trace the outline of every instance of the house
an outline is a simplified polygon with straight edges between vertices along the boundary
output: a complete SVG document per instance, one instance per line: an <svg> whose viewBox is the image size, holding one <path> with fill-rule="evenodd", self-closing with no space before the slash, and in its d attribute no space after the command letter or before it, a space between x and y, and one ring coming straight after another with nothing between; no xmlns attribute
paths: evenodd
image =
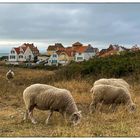
<svg viewBox="0 0 140 140"><path fill-rule="evenodd" d="M59 43L59 46L57 42L55 45L50 45L47 50L47 55L50 55L50 57L48 61L48 65L59 65L57 64L65 65L72 61L73 60L77 62L87 60L91 58L96 55L97 52L99 51L98 48L93 48L90 44L86 46L85 46L79 42L75 42L77 43L71 44L73 45L65 48Z"/></svg>
<svg viewBox="0 0 140 140"><path fill-rule="evenodd" d="M8 61L11 62L21 62L30 61L34 61L34 60L39 54L39 49L38 51L37 47L34 46L34 44L25 43L20 46L16 48L15 47L11 49L10 54L9 52L9 57Z"/></svg>
<svg viewBox="0 0 140 140"><path fill-rule="evenodd" d="M72 59L73 61L73 57L71 52L69 50L68 52L66 48L65 50L59 50L53 53L48 60L48 65L54 65L58 66L58 64L64 65L68 64Z"/></svg>
<svg viewBox="0 0 140 140"><path fill-rule="evenodd" d="M53 52L49 58L48 61L48 65L51 65L49 66L54 65L58 66L58 54L55 52Z"/></svg>
<svg viewBox="0 0 140 140"><path fill-rule="evenodd" d="M113 55L120 55L120 53L124 51L126 51L130 50L122 46L116 45L112 45L111 43L107 49L103 49L99 52L98 56L101 57L105 57Z"/></svg>
<svg viewBox="0 0 140 140"><path fill-rule="evenodd" d="M64 46L60 43L55 43L55 45L49 45L47 49L47 55L50 56L55 52L59 50L65 50Z"/></svg>
<svg viewBox="0 0 140 140"><path fill-rule="evenodd" d="M58 63L62 65L66 65L72 61L73 59L74 61L74 53L72 49L68 48L67 48L64 50L55 52L58 54Z"/></svg>
<svg viewBox="0 0 140 140"><path fill-rule="evenodd" d="M75 42L77 43L72 44L72 46L67 48L70 50L71 50L71 55L73 58L71 59L77 62L87 60L91 58L96 55L97 52L99 51L98 48L93 48L90 44L86 46L85 46L81 43L79 42Z"/></svg>
<svg viewBox="0 0 140 140"><path fill-rule="evenodd" d="M96 55L96 52L97 54L99 50L97 48L93 48L90 44L86 46L81 45L81 46L74 47L75 53L75 61L78 62L86 60L88 60L94 56Z"/></svg>
<svg viewBox="0 0 140 140"><path fill-rule="evenodd" d="M135 52L140 50L140 47L139 49L138 45L135 45L129 50Z"/></svg>
<svg viewBox="0 0 140 140"><path fill-rule="evenodd" d="M49 45L49 47L47 49L47 55L51 57L48 59L48 65L56 65L60 64L65 65L70 62L70 60L74 57L71 57L72 48L70 47L66 48L60 43L55 43L55 45Z"/></svg>

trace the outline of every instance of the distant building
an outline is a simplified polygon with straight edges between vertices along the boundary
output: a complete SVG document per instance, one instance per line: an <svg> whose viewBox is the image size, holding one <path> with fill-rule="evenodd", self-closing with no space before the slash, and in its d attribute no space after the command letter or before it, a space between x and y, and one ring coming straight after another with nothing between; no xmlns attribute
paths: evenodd
<svg viewBox="0 0 140 140"><path fill-rule="evenodd" d="M98 48L93 48L90 44L86 46L85 46L79 42L75 42L77 43L71 44L73 45L65 48L64 48L62 44L61 43L57 43L54 45L50 45L47 50L47 55L50 55L50 57L48 61L48 64L51 65L59 65L57 64L65 65L71 62L72 60L77 62L87 60L91 58L96 55L97 52L99 51Z"/></svg>
<svg viewBox="0 0 140 140"><path fill-rule="evenodd" d="M130 50L122 46L117 45L113 45L111 43L107 49L102 49L98 54L99 57L105 57L113 55L120 55L120 52L127 51L128 51Z"/></svg>
<svg viewBox="0 0 140 140"><path fill-rule="evenodd" d="M73 53L72 55L71 51L69 51L66 49L64 50L59 50L53 53L48 60L48 65L57 65L58 67L58 64L65 65L66 65L70 62L72 61L70 60L74 60Z"/></svg>
<svg viewBox="0 0 140 140"><path fill-rule="evenodd" d="M73 59L74 61L73 52L73 51L68 48L64 49L66 50L61 51L57 51L58 57L58 63L62 65L66 65L72 61Z"/></svg>
<svg viewBox="0 0 140 140"><path fill-rule="evenodd" d="M39 54L39 50L37 49L38 48L33 45L35 44L24 43L24 44L16 48L15 47L11 49L10 54L9 52L9 57L8 61L11 62L20 62L29 61L33 61L35 57L37 57Z"/></svg>
<svg viewBox="0 0 140 140"><path fill-rule="evenodd" d="M47 49L47 55L50 56L54 53L59 50L65 50L64 46L60 43L56 43L53 45L49 45Z"/></svg>
<svg viewBox="0 0 140 140"><path fill-rule="evenodd" d="M129 50L135 52L140 50L140 47L139 49L138 45L135 45Z"/></svg>
<svg viewBox="0 0 140 140"><path fill-rule="evenodd" d="M87 46L83 46L76 48L75 49L76 53L75 54L75 61L78 62L86 60L88 60L94 56L96 55L96 52L97 54L99 50L97 48L93 48L90 44Z"/></svg>
<svg viewBox="0 0 140 140"><path fill-rule="evenodd" d="M48 61L48 65L54 65L58 66L58 54L55 52L53 52L49 58Z"/></svg>

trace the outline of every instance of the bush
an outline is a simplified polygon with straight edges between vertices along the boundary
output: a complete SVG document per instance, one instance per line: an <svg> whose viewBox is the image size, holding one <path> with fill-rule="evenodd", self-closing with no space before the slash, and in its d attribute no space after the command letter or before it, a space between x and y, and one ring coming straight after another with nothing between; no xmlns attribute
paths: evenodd
<svg viewBox="0 0 140 140"><path fill-rule="evenodd" d="M140 62L139 64L140 56L140 51L136 52L128 52L124 53L124 52L120 55L116 55L108 57L102 58L94 58L87 61L84 61L80 63L73 62L68 65L64 67L62 67L56 72L58 80L59 79L69 79L83 77L87 76L102 77L120 77L129 75L137 72L138 74L140 71Z"/></svg>

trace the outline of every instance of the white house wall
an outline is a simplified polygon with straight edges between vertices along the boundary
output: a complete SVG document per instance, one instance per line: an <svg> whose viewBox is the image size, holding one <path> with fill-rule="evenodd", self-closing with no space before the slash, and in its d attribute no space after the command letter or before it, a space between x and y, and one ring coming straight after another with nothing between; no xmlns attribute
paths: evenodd
<svg viewBox="0 0 140 140"><path fill-rule="evenodd" d="M10 58L8 59L10 62L14 62L18 61L18 55L15 50L16 49L12 49L10 52L8 57ZM15 59L9 57L11 56L15 56ZM14 51L16 53L11 53L11 51Z"/></svg>
<svg viewBox="0 0 140 140"><path fill-rule="evenodd" d="M95 52L90 52L86 53L85 51L84 55L84 59L87 60L88 60L94 56L95 56Z"/></svg>
<svg viewBox="0 0 140 140"><path fill-rule="evenodd" d="M19 61L24 62L22 61L26 61L25 56L24 54L19 54L18 57L18 62ZM19 56L22 55L23 57L24 58L20 58Z"/></svg>
<svg viewBox="0 0 140 140"><path fill-rule="evenodd" d="M55 53L53 53L48 60L48 65L58 65L58 55ZM53 63L52 61L57 61L57 63ZM53 57L53 55L56 55L56 57Z"/></svg>
<svg viewBox="0 0 140 140"><path fill-rule="evenodd" d="M14 62L18 61L18 55L16 54L9 54L9 55L9 61ZM15 59L11 58L10 57L11 56L15 56Z"/></svg>
<svg viewBox="0 0 140 140"><path fill-rule="evenodd" d="M29 47L28 47L25 52L24 55L24 59L29 60L29 55L31 55L31 61L35 60L34 59L34 56L32 52Z"/></svg>
<svg viewBox="0 0 140 140"><path fill-rule="evenodd" d="M20 62L26 61L24 57L24 51L20 46L20 53L18 55L18 61L22 61ZM23 56L23 58L19 57L22 56Z"/></svg>
<svg viewBox="0 0 140 140"><path fill-rule="evenodd" d="M88 60L94 56L95 56L95 52L86 52L79 54L80 53L76 53L75 57L75 61L78 62L85 61L83 60ZM78 59L80 57L83 59Z"/></svg>
<svg viewBox="0 0 140 140"><path fill-rule="evenodd" d="M79 53L81 54L77 53L75 55L75 61L78 62L85 60L84 59L84 53ZM78 59L78 58L82 58L83 59Z"/></svg>

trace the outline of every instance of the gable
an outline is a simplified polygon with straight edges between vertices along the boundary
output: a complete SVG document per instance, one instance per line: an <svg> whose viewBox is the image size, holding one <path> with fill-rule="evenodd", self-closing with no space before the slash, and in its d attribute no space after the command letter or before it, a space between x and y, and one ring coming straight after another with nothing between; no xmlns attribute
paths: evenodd
<svg viewBox="0 0 140 140"><path fill-rule="evenodd" d="M33 56L33 54L30 48L28 47L25 51L24 55L25 53L27 55L28 54L32 54Z"/></svg>

